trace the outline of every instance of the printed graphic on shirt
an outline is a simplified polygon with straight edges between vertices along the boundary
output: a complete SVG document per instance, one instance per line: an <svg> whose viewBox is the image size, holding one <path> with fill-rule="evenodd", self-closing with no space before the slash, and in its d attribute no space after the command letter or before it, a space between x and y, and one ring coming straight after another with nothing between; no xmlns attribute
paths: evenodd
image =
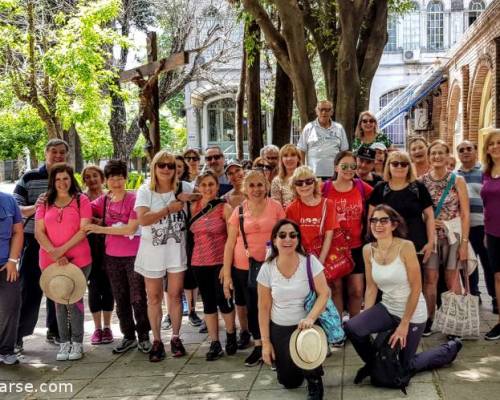
<svg viewBox="0 0 500 400"><path fill-rule="evenodd" d="M180 244L181 243L185 222L184 213L178 213L162 218L159 222L151 226L152 238L152 242L153 246L159 246L167 244L168 240L173 239L176 243Z"/></svg>

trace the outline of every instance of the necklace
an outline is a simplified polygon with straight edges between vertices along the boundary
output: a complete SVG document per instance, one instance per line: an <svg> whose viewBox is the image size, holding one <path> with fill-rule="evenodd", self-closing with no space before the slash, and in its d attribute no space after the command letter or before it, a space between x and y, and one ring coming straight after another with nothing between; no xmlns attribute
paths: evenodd
<svg viewBox="0 0 500 400"><path fill-rule="evenodd" d="M382 258L382 264L385 265L387 264L387 257L392 246L394 242L394 238L392 238L390 244L385 248L383 248L378 245L378 247L374 248L378 251Z"/></svg>
<svg viewBox="0 0 500 400"><path fill-rule="evenodd" d="M57 223L62 223L63 217L63 213L65 208L69 206L72 202L73 200L73 196L65 205L61 206L59 206L56 202L55 200L54 205L58 210L58 214L56 220Z"/></svg>

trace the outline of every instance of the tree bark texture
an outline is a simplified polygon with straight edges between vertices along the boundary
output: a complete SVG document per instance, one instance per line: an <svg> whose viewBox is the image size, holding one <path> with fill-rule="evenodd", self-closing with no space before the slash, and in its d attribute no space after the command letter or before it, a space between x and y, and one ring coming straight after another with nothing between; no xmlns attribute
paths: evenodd
<svg viewBox="0 0 500 400"><path fill-rule="evenodd" d="M247 56L245 46L246 33L245 33L242 45L242 57L240 78L239 82L238 89L236 96L235 123L235 142L237 157L238 160L243 160L244 156L243 140L244 134L244 123L243 125L244 117L245 94L246 84Z"/></svg>
<svg viewBox="0 0 500 400"><path fill-rule="evenodd" d="M293 86L291 81L278 62L276 68L275 88L274 99L273 121L272 136L272 143L280 147L291 142L292 115L293 111Z"/></svg>

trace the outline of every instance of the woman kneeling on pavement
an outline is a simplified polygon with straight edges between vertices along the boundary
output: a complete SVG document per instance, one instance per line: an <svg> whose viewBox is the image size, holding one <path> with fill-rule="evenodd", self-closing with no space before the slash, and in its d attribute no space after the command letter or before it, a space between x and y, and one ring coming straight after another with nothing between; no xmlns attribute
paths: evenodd
<svg viewBox="0 0 500 400"><path fill-rule="evenodd" d="M420 268L414 245L411 241L404 239L406 235L406 225L401 216L392 208L383 204L375 207L369 222L372 242L364 246L363 253L366 269L366 278L365 311L350 319L345 326L345 331L358 354L366 364L358 372L354 383L360 383L364 377L368 376L375 352L370 335L394 329L388 343L393 347L399 344L403 350L401 360L404 366L409 369L412 375L418 372L441 367L453 361L462 346L461 342L457 339L422 353L415 354L426 324L427 314L426 304L422 291ZM382 301L376 304L378 290L382 291Z"/></svg>
<svg viewBox="0 0 500 400"><path fill-rule="evenodd" d="M197 178L196 185L202 196L201 200L191 205L191 211L192 217L189 224L194 244L191 261L191 266L200 291L203 303L205 319L211 344L206 357L207 361L212 361L222 356L223 352L219 339L219 332L217 308L219 308L225 323L227 337L225 350L228 355L236 354L237 347L234 306L231 299L225 300L222 284L219 279L221 273L224 256L224 248L227 237L227 222L232 212L232 207L223 200L217 198L219 187L218 177L209 169Z"/></svg>
<svg viewBox="0 0 500 400"><path fill-rule="evenodd" d="M275 224L271 236L271 253L261 268L258 277L259 321L263 348L262 355L264 362L270 365L275 361L278 381L287 388L296 388L300 386L305 378L308 384L308 399L321 399L323 395L323 387L322 380L323 370L321 366L311 370L304 370L295 365L290 354L290 339L293 333L297 328L301 330L311 328L325 307L329 296L329 290L322 266L315 256L310 256L311 268L317 299L308 315L303 305L310 290L308 281L307 258L301 244L301 235L299 227L294 221L283 219Z"/></svg>

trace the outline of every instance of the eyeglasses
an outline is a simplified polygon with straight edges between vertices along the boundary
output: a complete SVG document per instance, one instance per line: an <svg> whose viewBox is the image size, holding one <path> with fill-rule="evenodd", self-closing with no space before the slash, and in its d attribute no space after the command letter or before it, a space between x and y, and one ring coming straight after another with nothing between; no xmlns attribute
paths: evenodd
<svg viewBox="0 0 500 400"><path fill-rule="evenodd" d="M278 232L278 238L282 239L286 239L288 237L291 239L297 239L299 235L297 231L290 232L280 231L282 232Z"/></svg>
<svg viewBox="0 0 500 400"><path fill-rule="evenodd" d="M344 164L340 164L340 168L342 171L346 171L350 169L352 170L356 170L357 169L357 165L356 163L346 164L342 163Z"/></svg>
<svg viewBox="0 0 500 400"><path fill-rule="evenodd" d="M260 164L256 164L256 167L255 165L254 170L263 170L272 171L273 169L273 167L268 165Z"/></svg>
<svg viewBox="0 0 500 400"><path fill-rule="evenodd" d="M361 122L364 123L374 123L377 121L373 119L362 119Z"/></svg>
<svg viewBox="0 0 500 400"><path fill-rule="evenodd" d="M205 156L205 160L208 162L211 162L213 160L217 161L221 159L224 156L221 154L216 154L218 155L209 156Z"/></svg>
<svg viewBox="0 0 500 400"><path fill-rule="evenodd" d="M199 157L195 156L186 156L183 158L187 161L199 161L200 159Z"/></svg>
<svg viewBox="0 0 500 400"><path fill-rule="evenodd" d="M318 111L321 112L331 112L332 110L332 108L319 108Z"/></svg>
<svg viewBox="0 0 500 400"><path fill-rule="evenodd" d="M390 164L392 167L397 168L405 168L409 166L409 162L403 161L391 161Z"/></svg>
<svg viewBox="0 0 500 400"><path fill-rule="evenodd" d="M292 183L296 186L301 187L305 185L305 186L309 186L315 183L315 178L305 178L307 179L300 180L296 180Z"/></svg>
<svg viewBox="0 0 500 400"><path fill-rule="evenodd" d="M166 168L170 170L175 170L176 168L176 163L174 162L167 163L165 162L159 162L155 165L160 169L164 169Z"/></svg>
<svg viewBox="0 0 500 400"><path fill-rule="evenodd" d="M274 161L278 160L279 157L277 156L266 156L265 158L268 160L272 160Z"/></svg>
<svg viewBox="0 0 500 400"><path fill-rule="evenodd" d="M389 217L380 217L382 218L371 217L369 220L370 224L377 225L375 224L379 223L383 226L387 225L391 220L391 218Z"/></svg>
<svg viewBox="0 0 500 400"><path fill-rule="evenodd" d="M466 146L468 147L463 147L458 150L459 152L460 153L464 153L465 151L470 152L472 152L474 148L471 146Z"/></svg>

